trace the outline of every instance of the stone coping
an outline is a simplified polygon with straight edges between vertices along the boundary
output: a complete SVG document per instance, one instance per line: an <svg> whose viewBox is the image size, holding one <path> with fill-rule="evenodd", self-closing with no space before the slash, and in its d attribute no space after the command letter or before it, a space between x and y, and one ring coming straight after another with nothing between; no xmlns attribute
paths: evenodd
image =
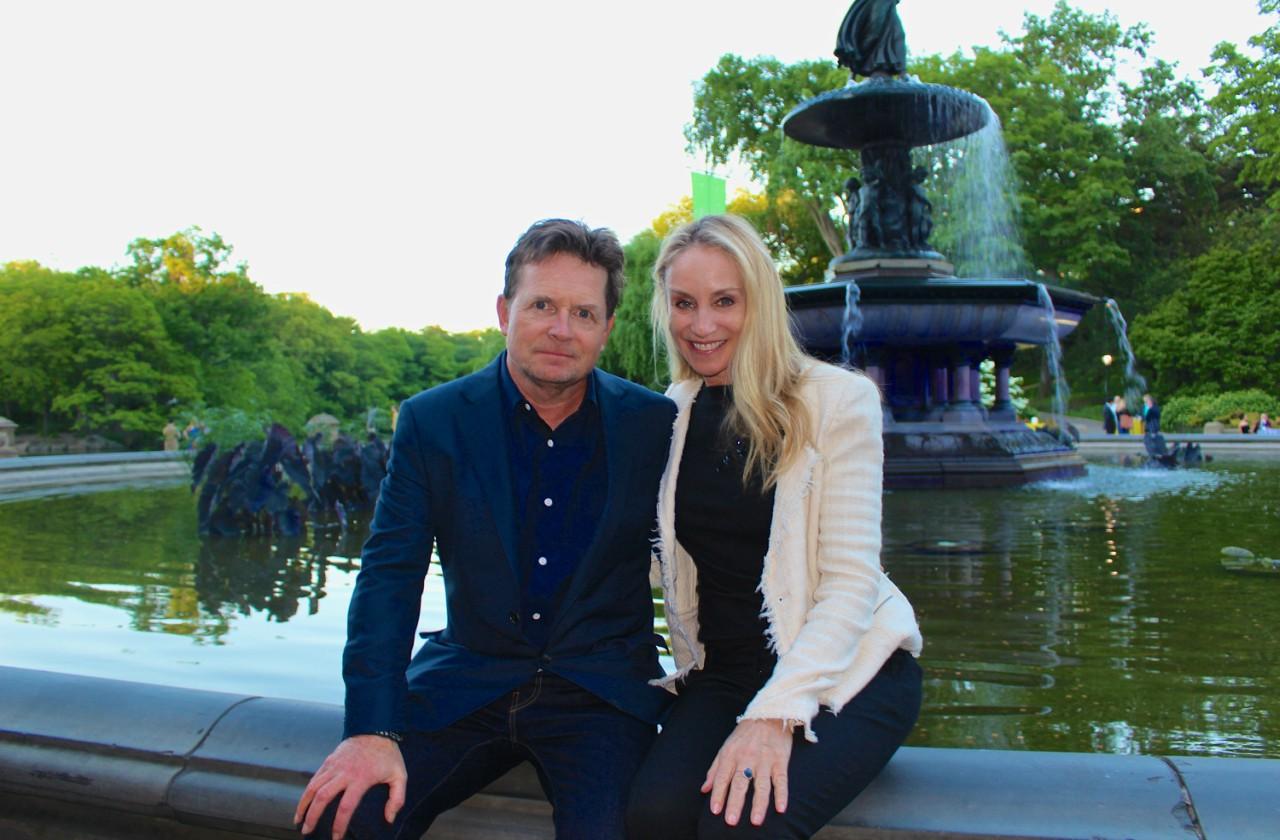
<svg viewBox="0 0 1280 840"><path fill-rule="evenodd" d="M342 709L332 705L185 689L0 666L0 813L0 824L11 836L107 838L137 836L208 838L297 837L291 824L294 805L309 776L340 738ZM849 838L1123 837L1128 838L1280 838L1280 760L1141 756L904 747L871 786L816 837L822 840ZM531 768L524 764L436 823L430 838L552 838L549 811ZM57 829L78 814L79 827Z"/></svg>
<svg viewBox="0 0 1280 840"><path fill-rule="evenodd" d="M0 460L0 472L73 467L86 467L132 463L151 463L184 462L195 454L178 451L142 451L134 452L88 453L53 455L21 456L16 458Z"/></svg>
<svg viewBox="0 0 1280 840"><path fill-rule="evenodd" d="M1269 446L1280 447L1280 435L1262 435L1231 433L1211 434L1170 432L1172 433L1162 433L1167 443L1180 442L1195 442L1203 445L1207 443L1216 444L1221 443L1238 444L1264 447ZM1143 448L1143 435L1139 434L1122 435L1095 433L1082 433L1079 441L1083 443L1097 443L1132 444Z"/></svg>

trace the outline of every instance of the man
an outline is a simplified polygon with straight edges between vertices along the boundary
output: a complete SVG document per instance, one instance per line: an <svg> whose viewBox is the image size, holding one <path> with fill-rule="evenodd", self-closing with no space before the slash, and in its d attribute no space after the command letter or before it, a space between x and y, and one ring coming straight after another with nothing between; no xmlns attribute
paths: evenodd
<svg viewBox="0 0 1280 840"><path fill-rule="evenodd" d="M1160 433L1161 408L1155 401L1151 394L1147 393L1142 397L1144 405L1142 413L1143 429L1144 435L1154 435Z"/></svg>
<svg viewBox="0 0 1280 840"><path fill-rule="evenodd" d="M1118 419L1115 402L1119 397L1110 397L1104 402L1103 417L1103 428L1104 434L1116 434L1119 428Z"/></svg>
<svg viewBox="0 0 1280 840"><path fill-rule="evenodd" d="M507 258L504 290L496 304L507 351L478 373L421 393L404 403L349 613L343 669L346 688L344 739L314 775L296 809L304 833L332 837L417 839L439 813L455 806L522 761L532 761L552 807L558 839L619 838L630 780L652 739L667 696L647 682L659 675L648 574L657 491L676 411L668 399L593 368L609 334L623 281L623 253L613 233L564 220L544 220L525 231ZM410 660L422 589L433 542L445 580L448 626L432 634Z"/></svg>

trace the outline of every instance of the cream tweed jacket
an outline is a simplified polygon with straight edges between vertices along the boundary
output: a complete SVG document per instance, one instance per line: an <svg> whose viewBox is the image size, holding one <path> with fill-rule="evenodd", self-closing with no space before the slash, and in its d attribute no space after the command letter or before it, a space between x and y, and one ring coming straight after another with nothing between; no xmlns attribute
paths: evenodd
<svg viewBox="0 0 1280 840"><path fill-rule="evenodd" d="M761 585L769 644L779 659L773 674L738 720L774 718L803 725L807 740L816 741L810 725L822 705L837 712L873 678L883 663L900 647L918 657L923 643L911 604L883 571L880 563L883 457L881 400L877 387L865 376L815 361L806 369L801 394L811 416L811 443L778 480ZM678 406L667 466L659 490L655 574L660 575L677 672L657 682L676 692L676 681L693 669L703 667L705 652L698 638L698 609L695 564L675 538L675 490L692 404L702 384L701 378L673 383L666 393Z"/></svg>

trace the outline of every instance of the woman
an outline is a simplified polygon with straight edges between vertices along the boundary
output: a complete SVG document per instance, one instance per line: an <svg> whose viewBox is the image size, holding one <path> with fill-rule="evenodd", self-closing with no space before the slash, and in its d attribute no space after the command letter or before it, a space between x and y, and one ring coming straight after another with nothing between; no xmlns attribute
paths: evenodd
<svg viewBox="0 0 1280 840"><path fill-rule="evenodd" d="M730 836L807 837L821 828L875 777L913 727L920 705L919 632L910 604L882 572L879 559L882 472L881 405L878 389L867 378L806 357L792 337L780 280L764 245L749 223L732 216L709 216L675 231L664 243L655 271L654 322L667 344L678 416L659 500L659 559L677 672L663 682L678 695L673 710L635 782L628 815L628 836L642 840Z"/></svg>

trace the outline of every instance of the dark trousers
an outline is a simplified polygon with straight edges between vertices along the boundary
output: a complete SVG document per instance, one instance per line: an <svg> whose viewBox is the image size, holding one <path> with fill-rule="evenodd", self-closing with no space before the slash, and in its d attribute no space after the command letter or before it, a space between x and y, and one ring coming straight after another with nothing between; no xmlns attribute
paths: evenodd
<svg viewBox="0 0 1280 840"><path fill-rule="evenodd" d="M408 775L405 803L392 825L382 819L389 788L380 784L364 796L353 817L346 836L352 840L418 840L438 815L459 804L521 762L531 761L552 807L557 840L609 840L623 837L623 818L633 776L655 736L655 727L620 711L564 678L542 672L527 684L439 731L410 733L401 745ZM310 837L329 840L336 800Z"/></svg>
<svg viewBox="0 0 1280 840"><path fill-rule="evenodd" d="M922 671L911 655L900 649L883 666L875 678L836 715L824 708L812 723L818 743L806 742L801 729L796 730L788 769L789 801L786 814L778 814L771 803L765 822L758 828L750 824L748 798L737 827L727 826L723 816L710 813L709 796L699 792L706 773L724 741L734 729L736 720L772 672L773 660L770 654L731 652L721 655L709 648L705 669L691 673L680 688L679 696L651 752L638 773L627 817L627 836L633 840L705 840L735 837L768 838L807 838L816 833L860 793L884 767L915 725L921 703Z"/></svg>

